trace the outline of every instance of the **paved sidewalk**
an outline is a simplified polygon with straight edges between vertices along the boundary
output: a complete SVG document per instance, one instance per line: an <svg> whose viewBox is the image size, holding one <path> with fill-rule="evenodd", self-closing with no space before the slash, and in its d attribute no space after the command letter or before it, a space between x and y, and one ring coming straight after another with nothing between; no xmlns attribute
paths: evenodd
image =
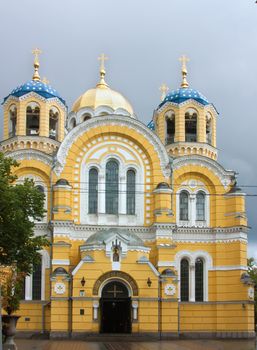
<svg viewBox="0 0 257 350"><path fill-rule="evenodd" d="M255 340L235 340L231 341L227 340L226 341L218 340L175 340L167 341L145 342L102 342L68 341L33 340L17 339L16 342L19 350L257 350Z"/></svg>

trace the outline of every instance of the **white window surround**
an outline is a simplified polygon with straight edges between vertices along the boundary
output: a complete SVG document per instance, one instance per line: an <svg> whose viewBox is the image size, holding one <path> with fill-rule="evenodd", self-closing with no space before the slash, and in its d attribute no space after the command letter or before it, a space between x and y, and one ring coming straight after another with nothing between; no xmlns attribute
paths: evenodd
<svg viewBox="0 0 257 350"><path fill-rule="evenodd" d="M125 163L122 157L114 151L113 154L109 154L103 157L100 157L99 164L93 157L92 161L85 162L86 157L83 159L81 167L81 182L80 215L81 223L86 224L113 225L142 225L144 222L144 166L142 160L138 157L134 156L135 160L130 163ZM117 161L119 165L119 202L118 215L106 214L105 211L105 189L106 167L107 162L112 159ZM98 171L98 214L88 214L88 203L89 181L89 172L91 168L96 168ZM132 169L136 171L136 206L135 211L136 215L127 215L126 201L126 191L127 171ZM128 147L128 145L122 145L122 147ZM92 154L92 147L89 152ZM136 160L139 164L135 164Z"/></svg>
<svg viewBox="0 0 257 350"><path fill-rule="evenodd" d="M203 259L204 265L204 278L203 276L204 284L204 290L203 301L208 301L208 274L209 270L211 270L213 266L213 262L212 258L209 253L208 253L204 251L188 251L184 250L179 252L175 255L175 265L178 275L179 280L178 291L178 297L180 301L180 268L181 260L183 259L187 259L189 263L189 301L194 303L195 299L195 263L197 259L198 258L199 258Z"/></svg>
<svg viewBox="0 0 257 350"><path fill-rule="evenodd" d="M38 253L40 253L42 257L41 260L41 300L46 300L45 290L46 278L46 272L45 270L50 268L50 258L49 254L46 250L42 250ZM25 281L25 300L32 300L32 295L33 275L28 275L30 276L26 276Z"/></svg>
<svg viewBox="0 0 257 350"><path fill-rule="evenodd" d="M193 191L187 186L182 186L176 193L176 221L178 226L197 227L208 227L210 224L210 198L209 193L205 188L201 187L197 187L197 189ZM197 221L196 218L196 196L198 192L201 192L205 194L205 220L203 221ZM185 221L180 220L180 193L183 191L187 192L189 196L188 207L188 219L189 220Z"/></svg>

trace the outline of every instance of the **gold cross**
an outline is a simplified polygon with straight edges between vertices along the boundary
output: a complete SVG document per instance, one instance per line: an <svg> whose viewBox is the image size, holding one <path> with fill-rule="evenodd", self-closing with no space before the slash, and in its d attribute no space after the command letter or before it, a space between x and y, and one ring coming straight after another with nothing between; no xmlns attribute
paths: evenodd
<svg viewBox="0 0 257 350"><path fill-rule="evenodd" d="M105 69L104 64L105 61L109 59L104 53L102 54L98 57L98 59L100 62L100 69L103 70Z"/></svg>
<svg viewBox="0 0 257 350"><path fill-rule="evenodd" d="M34 61L37 62L39 58L39 55L42 54L42 50L41 50L37 48L36 48L32 50L32 54L35 56Z"/></svg>
<svg viewBox="0 0 257 350"><path fill-rule="evenodd" d="M182 64L182 70L186 70L186 63L190 61L190 60L186 55L182 55L179 59L179 60Z"/></svg>
<svg viewBox="0 0 257 350"><path fill-rule="evenodd" d="M186 64L189 60L190 59L185 56L187 55L182 55L179 59L182 64L182 80L181 87L183 88L187 88L189 85L187 81L187 69Z"/></svg>
<svg viewBox="0 0 257 350"><path fill-rule="evenodd" d="M161 83L163 84L159 87L159 91L160 90L162 94L161 95L161 101L163 101L166 96L168 90L169 90L168 86L164 83Z"/></svg>
<svg viewBox="0 0 257 350"><path fill-rule="evenodd" d="M48 84L51 82L45 77L43 77L42 81L44 84Z"/></svg>

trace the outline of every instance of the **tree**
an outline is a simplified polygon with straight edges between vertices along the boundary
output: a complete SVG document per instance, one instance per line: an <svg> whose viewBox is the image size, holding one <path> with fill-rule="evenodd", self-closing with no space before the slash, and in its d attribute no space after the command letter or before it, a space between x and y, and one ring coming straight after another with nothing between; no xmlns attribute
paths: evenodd
<svg viewBox="0 0 257 350"><path fill-rule="evenodd" d="M255 293L254 297L255 305L255 324L257 320L257 263L253 257L252 257L247 260L248 272L249 275L254 284L254 289Z"/></svg>
<svg viewBox="0 0 257 350"><path fill-rule="evenodd" d="M16 177L12 172L13 168L20 166L17 162L10 158L6 158L0 152L0 265L9 266L16 265L18 271L24 272L27 274L31 273L33 268L39 261L40 257L39 250L48 245L48 240L41 236L35 237L33 231L36 221L41 219L44 215L44 194L39 191L32 180L26 179L23 184L15 184Z"/></svg>

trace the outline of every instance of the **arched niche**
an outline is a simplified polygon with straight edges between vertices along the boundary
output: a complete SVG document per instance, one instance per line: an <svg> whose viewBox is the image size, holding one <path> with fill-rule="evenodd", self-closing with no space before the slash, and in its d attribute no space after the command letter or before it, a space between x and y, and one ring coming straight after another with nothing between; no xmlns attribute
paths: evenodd
<svg viewBox="0 0 257 350"><path fill-rule="evenodd" d="M212 140L213 128L212 117L210 113L208 112L206 116L206 142L211 145L212 144Z"/></svg>
<svg viewBox="0 0 257 350"><path fill-rule="evenodd" d="M17 108L15 104L12 104L9 109L9 137L14 137L16 134L17 116Z"/></svg>
<svg viewBox="0 0 257 350"><path fill-rule="evenodd" d="M166 126L165 124L166 130L166 138L165 143L168 144L174 143L175 135L175 114L173 110L170 110L165 113L165 118Z"/></svg>
<svg viewBox="0 0 257 350"><path fill-rule="evenodd" d="M49 136L51 139L58 140L58 135L59 117L59 110L54 106L52 106L49 111Z"/></svg>
<svg viewBox="0 0 257 350"><path fill-rule="evenodd" d="M28 104L26 110L26 135L29 136L37 136L39 135L40 119L40 108L39 104L35 102L32 102Z"/></svg>
<svg viewBox="0 0 257 350"><path fill-rule="evenodd" d="M185 114L185 142L197 142L197 129L198 115L196 110L192 108L191 108L187 110Z"/></svg>

